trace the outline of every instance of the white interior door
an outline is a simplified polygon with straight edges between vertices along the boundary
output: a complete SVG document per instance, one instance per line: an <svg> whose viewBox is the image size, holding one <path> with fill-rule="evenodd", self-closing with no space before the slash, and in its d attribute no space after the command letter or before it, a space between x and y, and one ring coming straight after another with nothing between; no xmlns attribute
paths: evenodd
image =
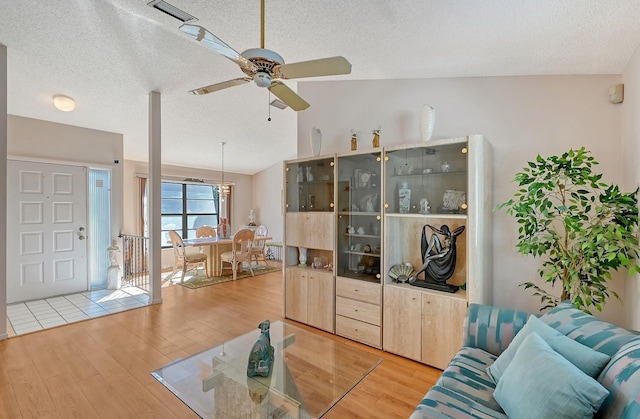
<svg viewBox="0 0 640 419"><path fill-rule="evenodd" d="M88 289L86 232L87 204L87 168L81 167L9 160L8 164L7 209L7 303L24 301L83 291Z"/></svg>

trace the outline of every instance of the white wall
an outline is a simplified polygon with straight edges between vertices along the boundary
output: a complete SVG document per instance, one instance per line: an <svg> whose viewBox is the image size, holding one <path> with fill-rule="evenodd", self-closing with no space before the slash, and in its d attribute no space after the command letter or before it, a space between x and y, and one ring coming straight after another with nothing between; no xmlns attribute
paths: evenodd
<svg viewBox="0 0 640 419"><path fill-rule="evenodd" d="M311 156L309 133L313 126L321 128L323 135L322 154L349 152L350 129L356 130L360 137L359 150L371 150L372 130L381 126L381 146L420 142L418 116L423 105L428 104L436 109L435 137L439 138L478 134L484 134L493 145L493 198L495 204L508 200L517 189L511 181L515 173L538 154L547 155L562 153L570 148L587 147L601 163L599 169L607 182L622 183L624 179L621 131L621 106L608 103L608 89L622 80L620 75L599 75L595 76L548 76L461 78L369 81L298 82L298 93L310 103L311 107L298 115L298 157ZM538 260L516 253L517 229L516 222L502 211L494 213L493 227L494 281L493 304L536 312L540 309L539 300L517 285L523 282L537 279ZM618 303L612 300L600 317L621 324L626 324L623 311ZM617 278L613 287L624 297L624 282ZM637 304L627 300L628 305Z"/></svg>
<svg viewBox="0 0 640 419"><path fill-rule="evenodd" d="M148 174L148 163L126 160L124 164L124 188L123 192L124 206L124 212L123 233L136 235L140 234L140 206L139 183L136 173ZM248 217L252 204L253 189L252 176L225 172L225 181L234 182L231 205L232 209L230 216L231 229L232 233L249 223ZM193 168L167 165L162 165L162 175L167 176L185 178L194 178L212 180L218 180L222 177L220 172ZM173 266L173 254L171 249L163 249L162 268L168 268Z"/></svg>
<svg viewBox="0 0 640 419"><path fill-rule="evenodd" d="M17 116L8 115L8 155L13 158L49 162L58 162L62 164L77 164L97 168L110 169L112 174L112 239L116 240L122 226L123 216L122 190L123 186L123 134L118 134ZM119 164L114 164L115 160L119 160Z"/></svg>
<svg viewBox="0 0 640 419"><path fill-rule="evenodd" d="M625 152L625 187L629 189L637 187L640 183L640 172L638 165L640 158L640 46L630 61L622 77L624 85L624 101L622 105L622 139ZM640 279L637 274L634 278L628 280L625 295L625 310L629 327L640 331Z"/></svg>
<svg viewBox="0 0 640 419"><path fill-rule="evenodd" d="M282 242L284 229L283 224L283 162L279 162L253 176L253 205L256 211L257 219L257 224L263 224L268 228L269 236L273 237L273 241Z"/></svg>

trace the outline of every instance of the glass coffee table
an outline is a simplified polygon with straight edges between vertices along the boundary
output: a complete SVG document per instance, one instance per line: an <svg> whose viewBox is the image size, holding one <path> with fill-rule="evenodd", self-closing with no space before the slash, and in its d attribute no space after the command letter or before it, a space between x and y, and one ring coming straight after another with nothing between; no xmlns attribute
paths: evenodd
<svg viewBox="0 0 640 419"><path fill-rule="evenodd" d="M153 372L153 376L197 414L204 418L314 418L322 416L382 362L382 358L351 346L279 321L270 324L271 345L275 348L275 359L270 377L247 377L247 366L249 354L261 332L258 328L227 342L184 359L179 359Z"/></svg>

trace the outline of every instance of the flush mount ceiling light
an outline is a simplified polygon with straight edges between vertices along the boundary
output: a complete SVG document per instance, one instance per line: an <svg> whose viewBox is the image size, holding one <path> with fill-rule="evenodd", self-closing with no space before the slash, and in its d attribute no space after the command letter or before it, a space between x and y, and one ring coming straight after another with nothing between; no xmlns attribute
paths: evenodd
<svg viewBox="0 0 640 419"><path fill-rule="evenodd" d="M61 95L57 95L53 97L54 106L58 109L65 112L72 112L75 108L75 100L67 96Z"/></svg>
<svg viewBox="0 0 640 419"><path fill-rule="evenodd" d="M284 108L285 110L288 106L283 102L277 99L274 99L271 103L270 101L270 105L283 110Z"/></svg>

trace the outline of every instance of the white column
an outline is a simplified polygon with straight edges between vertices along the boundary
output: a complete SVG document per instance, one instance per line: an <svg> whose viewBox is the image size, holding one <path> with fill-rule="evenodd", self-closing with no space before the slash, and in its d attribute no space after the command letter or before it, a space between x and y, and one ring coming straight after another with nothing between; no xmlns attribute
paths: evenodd
<svg viewBox="0 0 640 419"><path fill-rule="evenodd" d="M7 338L6 316L7 312L6 307L7 296L6 291L6 271L7 273L6 254L7 247L6 238L7 214L6 210L7 204L7 146L8 142L7 123L7 93L8 89L7 78L7 49L5 45L0 44L0 173L4 174L0 178L0 212L0 271L2 274L0 280L0 340Z"/></svg>
<svg viewBox="0 0 640 419"><path fill-rule="evenodd" d="M150 288L149 303L154 304L162 302L161 287L162 252L161 245L161 93L153 91L149 95L149 201L148 210L150 245Z"/></svg>

